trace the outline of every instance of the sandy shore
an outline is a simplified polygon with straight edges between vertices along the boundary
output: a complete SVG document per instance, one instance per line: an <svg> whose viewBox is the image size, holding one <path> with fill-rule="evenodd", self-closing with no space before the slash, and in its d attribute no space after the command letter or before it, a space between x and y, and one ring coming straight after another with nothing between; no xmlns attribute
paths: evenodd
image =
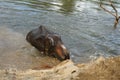
<svg viewBox="0 0 120 80"><path fill-rule="evenodd" d="M0 70L0 79L3 80L120 80L120 57L117 57L106 59L102 57L101 57L95 61L89 62L90 63L74 64L71 60L67 60L63 62L62 62L56 66L51 69L41 70L33 70L31 69L23 71L18 70L14 69L2 70Z"/></svg>

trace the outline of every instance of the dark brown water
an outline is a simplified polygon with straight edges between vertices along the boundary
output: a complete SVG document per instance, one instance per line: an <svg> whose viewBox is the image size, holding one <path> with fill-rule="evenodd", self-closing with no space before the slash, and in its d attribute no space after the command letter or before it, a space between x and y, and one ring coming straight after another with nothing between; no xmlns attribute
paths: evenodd
<svg viewBox="0 0 120 80"><path fill-rule="evenodd" d="M75 61L76 62L85 62L89 60L97 57L101 55L106 57L119 55L120 53L120 25L117 26L119 27L115 30L113 29L114 17L109 14L108 14L102 10L99 6L99 1L97 0L0 0L0 52L0 61L1 65L0 68L5 68L5 66L16 67L16 66L21 68L23 65L25 70L27 68L36 67L35 66L45 62L46 58L47 57L40 57L38 52L34 52L34 49L29 46L26 45L28 45L25 40L25 37L28 32L32 29L39 27L40 25L44 25L49 29L58 33L62 36L63 41L67 47L71 52L71 59ZM114 4L115 4L118 11L120 14L120 4L118 0L114 0ZM59 62L59 61L53 60L53 61L50 65L55 65ZM106 5L109 10L111 8L107 5ZM20 64L19 66L15 65L13 64ZM33 52L28 52L32 50L33 50ZM56 63L54 64L54 61L56 61ZM52 60L53 59L49 60L51 62ZM31 55L35 55L35 57L33 56ZM45 64L45 65L49 63L49 62ZM42 58L43 60L39 59ZM48 56L47 59L49 59Z"/></svg>

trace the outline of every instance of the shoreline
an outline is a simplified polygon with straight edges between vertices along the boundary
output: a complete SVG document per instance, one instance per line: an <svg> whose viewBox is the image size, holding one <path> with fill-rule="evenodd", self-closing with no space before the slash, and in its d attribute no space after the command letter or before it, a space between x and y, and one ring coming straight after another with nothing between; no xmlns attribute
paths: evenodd
<svg viewBox="0 0 120 80"><path fill-rule="evenodd" d="M107 58L99 57L97 60L93 61L88 62L90 63L86 63L76 64L71 61L72 60L67 60L62 62L56 66L50 69L42 70L35 70L29 69L24 71L20 70L13 69L5 70L0 70L0 76L1 80L119 80L120 78L120 56L115 57Z"/></svg>

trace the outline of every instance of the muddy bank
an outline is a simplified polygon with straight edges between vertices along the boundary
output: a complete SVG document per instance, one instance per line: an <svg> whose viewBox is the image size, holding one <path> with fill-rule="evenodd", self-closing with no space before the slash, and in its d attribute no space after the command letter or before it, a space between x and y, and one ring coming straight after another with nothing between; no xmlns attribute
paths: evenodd
<svg viewBox="0 0 120 80"><path fill-rule="evenodd" d="M30 69L25 71L22 71L14 69L4 70L0 70L0 79L3 80L120 80L120 57L117 57L106 59L102 57L98 59L95 61L91 61L93 62L79 64L75 65L72 61L68 60L63 62L51 69L41 70L34 70Z"/></svg>

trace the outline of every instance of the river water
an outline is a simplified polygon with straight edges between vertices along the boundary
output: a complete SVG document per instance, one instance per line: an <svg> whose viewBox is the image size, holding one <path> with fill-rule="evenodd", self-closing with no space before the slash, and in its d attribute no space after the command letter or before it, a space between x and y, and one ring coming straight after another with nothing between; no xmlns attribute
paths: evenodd
<svg viewBox="0 0 120 80"><path fill-rule="evenodd" d="M15 33L18 33L24 36L23 40L29 31L42 25L46 26L49 29L55 32L60 34L65 45L70 50L71 54L71 59L76 62L84 62L102 55L103 56L105 57L114 56L120 55L120 24L118 24L117 29L113 30L114 21L114 17L111 15L103 11L99 6L99 0L0 0L0 29L1 33L0 42L0 50L1 48L0 55L2 55L8 50L9 53L9 47L13 47L13 50L16 49L15 46L9 46L5 47L5 45L11 45L14 43L15 39L13 41L12 38L16 37L18 41L18 43L22 45L25 41L19 41L20 36ZM114 3L119 13L120 13L120 3L118 0L114 0ZM13 35L11 37L4 37L6 33L9 36L8 33L9 34ZM110 6L105 4L105 8L106 7L112 11ZM7 30L5 28L12 29L11 31ZM4 62L4 58L2 59L3 55L1 58ZM14 31L16 36L14 36ZM7 44L8 40L9 44ZM5 44L1 44L4 42ZM10 53L6 54L7 55Z"/></svg>

